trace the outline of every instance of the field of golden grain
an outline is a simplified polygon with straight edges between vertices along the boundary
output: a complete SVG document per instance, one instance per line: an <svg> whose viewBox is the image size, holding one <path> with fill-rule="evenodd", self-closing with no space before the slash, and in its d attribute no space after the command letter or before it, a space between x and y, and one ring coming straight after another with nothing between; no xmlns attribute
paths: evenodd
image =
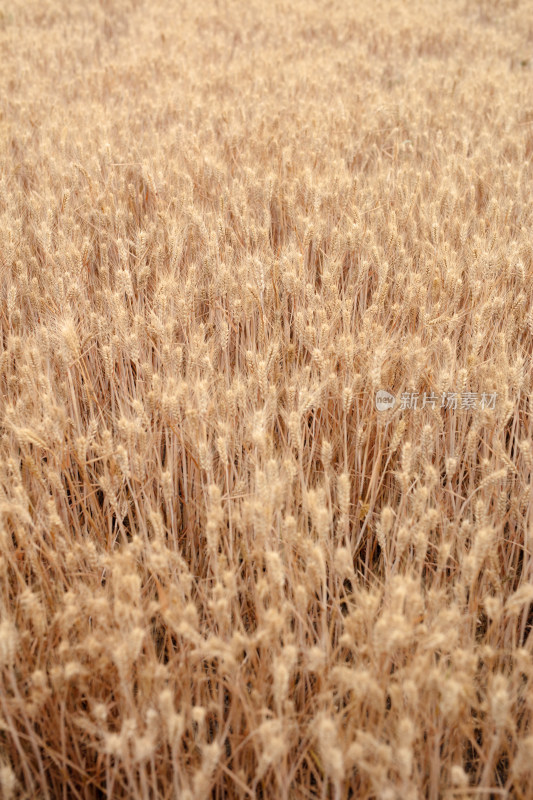
<svg viewBox="0 0 533 800"><path fill-rule="evenodd" d="M533 4L527 0L293 0L0 0L0 797L4 800L440 800L533 797ZM378 391L388 392L395 402L378 409Z"/></svg>

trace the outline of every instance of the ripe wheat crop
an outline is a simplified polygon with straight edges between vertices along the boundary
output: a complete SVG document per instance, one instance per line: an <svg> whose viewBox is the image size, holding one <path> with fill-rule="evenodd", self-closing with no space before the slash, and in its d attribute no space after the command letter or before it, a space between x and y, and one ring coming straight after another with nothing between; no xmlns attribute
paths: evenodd
<svg viewBox="0 0 533 800"><path fill-rule="evenodd" d="M533 372L533 5L527 0L374 1L310 0L0 0L0 797L4 800L219 800L223 798L262 800L427 800L533 796ZM375 402L378 391L393 394L395 402L380 411Z"/></svg>

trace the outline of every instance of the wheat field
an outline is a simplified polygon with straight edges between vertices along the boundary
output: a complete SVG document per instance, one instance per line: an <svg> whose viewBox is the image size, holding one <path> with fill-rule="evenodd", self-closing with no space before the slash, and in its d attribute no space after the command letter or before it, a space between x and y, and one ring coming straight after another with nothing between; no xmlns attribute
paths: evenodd
<svg viewBox="0 0 533 800"><path fill-rule="evenodd" d="M228 798L260 800L435 800L533 797L533 371L533 5L527 0L360 0L180 0L0 0L0 797L4 800L218 800ZM391 394L395 402L378 409L377 392Z"/></svg>

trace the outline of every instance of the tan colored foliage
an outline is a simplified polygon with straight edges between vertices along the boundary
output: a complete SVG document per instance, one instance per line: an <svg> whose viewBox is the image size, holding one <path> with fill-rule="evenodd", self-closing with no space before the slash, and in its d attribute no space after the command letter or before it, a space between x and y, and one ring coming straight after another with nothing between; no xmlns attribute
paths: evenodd
<svg viewBox="0 0 533 800"><path fill-rule="evenodd" d="M231 0L1 0L0 13L0 797L10 800L73 798L246 798L400 800L533 796L532 498L533 172L533 6L526 0L447 0L443 3ZM435 392L437 407L376 411L375 393ZM494 408L440 408L440 396L445 392L498 392Z"/></svg>

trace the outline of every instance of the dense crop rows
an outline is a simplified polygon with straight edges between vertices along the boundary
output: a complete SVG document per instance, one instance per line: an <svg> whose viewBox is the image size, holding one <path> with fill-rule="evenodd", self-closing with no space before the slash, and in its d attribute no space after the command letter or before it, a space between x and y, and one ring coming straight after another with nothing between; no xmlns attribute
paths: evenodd
<svg viewBox="0 0 533 800"><path fill-rule="evenodd" d="M0 794L6 800L261 798L395 800L497 797L530 798L533 793L533 492L532 411L533 271L533 6L526 0L385 1L135 0L4 0L0 5ZM392 410L377 411L374 397L381 388L398 398ZM400 398L418 394L416 409Z"/></svg>

